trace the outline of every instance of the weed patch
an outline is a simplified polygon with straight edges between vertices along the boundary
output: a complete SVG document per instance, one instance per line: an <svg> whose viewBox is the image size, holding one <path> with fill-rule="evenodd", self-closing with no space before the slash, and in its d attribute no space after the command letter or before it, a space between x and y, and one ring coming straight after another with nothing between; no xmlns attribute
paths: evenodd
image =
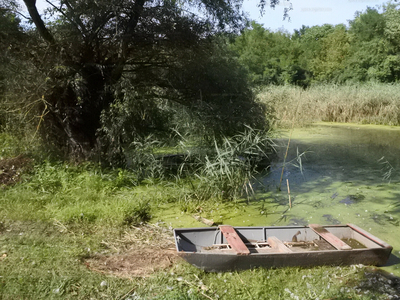
<svg viewBox="0 0 400 300"><path fill-rule="evenodd" d="M34 166L29 175L25 176L22 182L11 189L3 190L0 196L0 219L23 220L51 220L55 219L68 224L78 223L115 224L122 224L126 218L127 223L134 223L147 222L150 217L150 206L144 203L151 201L156 201L164 195L155 194L153 187L139 187L132 191L133 186L129 182L121 186L121 177L127 178L131 176L117 172L102 171L98 167L89 165L73 166L63 163L44 162L43 164Z"/></svg>
<svg viewBox="0 0 400 300"><path fill-rule="evenodd" d="M213 199L232 200L237 200L243 197L249 199L254 196L253 184L256 180L256 174L265 169L269 166L270 159L274 152L274 144L270 138L271 133L253 129L249 127L245 131L231 138L223 138L221 142L214 141L213 148L203 156L199 156L196 165L198 166L186 182L188 183L186 190L181 189L184 193L185 201L190 200L201 201ZM185 169L183 165L181 169Z"/></svg>

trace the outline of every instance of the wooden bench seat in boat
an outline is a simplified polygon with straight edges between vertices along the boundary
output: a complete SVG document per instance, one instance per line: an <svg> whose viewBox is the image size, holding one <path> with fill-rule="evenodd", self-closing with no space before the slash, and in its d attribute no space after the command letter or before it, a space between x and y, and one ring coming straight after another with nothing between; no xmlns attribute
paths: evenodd
<svg viewBox="0 0 400 300"><path fill-rule="evenodd" d="M321 226L317 224L309 224L309 228L310 228L322 238L338 250L351 250L352 248L340 239L327 230Z"/></svg>

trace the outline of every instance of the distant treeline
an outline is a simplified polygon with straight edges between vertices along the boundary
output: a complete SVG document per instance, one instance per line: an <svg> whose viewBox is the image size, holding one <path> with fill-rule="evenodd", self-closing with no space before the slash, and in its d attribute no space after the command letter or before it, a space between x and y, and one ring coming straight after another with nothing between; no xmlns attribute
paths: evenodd
<svg viewBox="0 0 400 300"><path fill-rule="evenodd" d="M380 9L368 8L363 12L357 12L354 19L349 22L349 27L342 24L336 26L327 24L320 26L309 27L305 26L291 34L279 31L273 32L254 22L251 24L251 28L245 30L233 42L231 46L238 56L241 63L247 67L255 84L293 84L305 87L315 83L349 83L373 81L378 82L395 82L400 80L400 4L388 3Z"/></svg>

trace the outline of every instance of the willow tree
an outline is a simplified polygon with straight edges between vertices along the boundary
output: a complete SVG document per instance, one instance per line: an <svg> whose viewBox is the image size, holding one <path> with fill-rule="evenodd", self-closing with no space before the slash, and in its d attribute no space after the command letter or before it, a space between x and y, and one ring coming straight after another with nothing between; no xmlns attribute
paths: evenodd
<svg viewBox="0 0 400 300"><path fill-rule="evenodd" d="M15 81L21 81L19 80L14 80L19 76L15 76L18 72L21 66L19 62L25 59L24 51L22 49L26 42L20 20L13 12L16 6L16 3L12 2L5 3L0 0L0 133L10 122L9 115L7 114L6 95L7 92L12 86L15 91Z"/></svg>
<svg viewBox="0 0 400 300"><path fill-rule="evenodd" d="M39 118L35 119L46 141L74 157L88 158L101 144L99 134L105 114L116 106L126 104L126 99L136 99L145 106L161 99L180 105L205 120L204 128L211 124L211 130L220 133L237 131L245 125L261 126L263 110L254 100L246 81L246 76L235 61L215 43L216 37L241 30L247 22L241 9L242 0L96 0L47 0L47 9L43 15L39 13L35 0L24 0L33 27L25 28L28 41L25 45L26 58L32 66L36 82L27 101L38 104ZM157 112L149 122L147 114L142 114L143 122L137 121L136 131L152 128L157 121ZM262 10L267 3L273 6L279 2L261 0L259 4ZM115 131L113 141L121 139Z"/></svg>

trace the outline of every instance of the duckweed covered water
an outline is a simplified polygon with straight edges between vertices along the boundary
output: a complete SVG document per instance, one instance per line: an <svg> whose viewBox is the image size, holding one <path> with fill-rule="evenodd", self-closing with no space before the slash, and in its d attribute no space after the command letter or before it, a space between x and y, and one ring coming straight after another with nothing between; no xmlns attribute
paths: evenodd
<svg viewBox="0 0 400 300"><path fill-rule="evenodd" d="M280 181L284 158L290 132L282 132L282 138L276 140L278 153L268 174L260 178L262 185L258 186L257 198L248 205L246 201L236 203L207 205L199 211L203 217L211 219L218 224L229 224L234 226L305 225L312 223L324 225L354 223L393 246L393 255L384 269L400 277L400 129L396 127L325 123L314 125L308 128L294 129L281 184ZM201 227L205 225L196 221L189 213L182 213L178 207L165 206L161 214L156 217L173 227ZM292 206L290 209L287 182L289 183Z"/></svg>

